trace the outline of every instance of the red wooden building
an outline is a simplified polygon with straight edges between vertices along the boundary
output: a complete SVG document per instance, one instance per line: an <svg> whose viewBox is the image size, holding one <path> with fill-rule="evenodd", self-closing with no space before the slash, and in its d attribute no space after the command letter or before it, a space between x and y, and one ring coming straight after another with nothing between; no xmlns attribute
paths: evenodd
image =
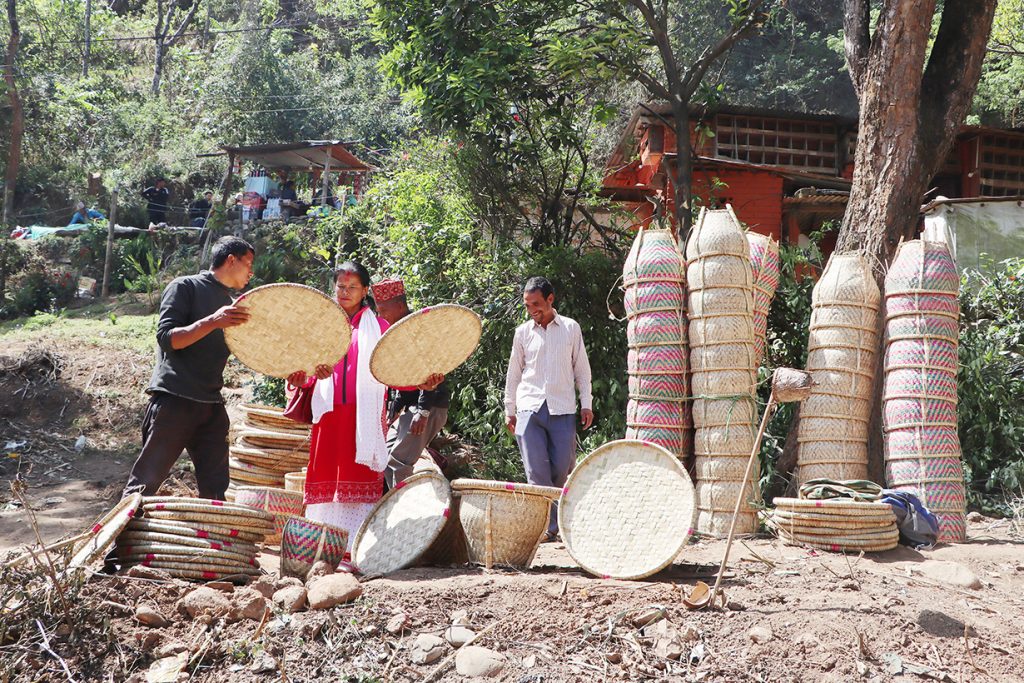
<svg viewBox="0 0 1024 683"><path fill-rule="evenodd" d="M842 117L735 108L690 121L689 134L694 160L693 188L696 201L708 206L732 205L738 217L752 229L793 245L828 220L839 222L844 212L852 175L856 135L856 120ZM668 199L667 215L671 215L672 190L669 176L676 153L675 134L668 105L649 104L637 107L606 167L603 194L633 214L634 225L650 219L653 205L645 198L660 194ZM934 190L928 197L999 197L1024 195L1024 132L978 127L963 127L948 160L932 183ZM823 250L830 253L835 237L834 230L822 243Z"/></svg>

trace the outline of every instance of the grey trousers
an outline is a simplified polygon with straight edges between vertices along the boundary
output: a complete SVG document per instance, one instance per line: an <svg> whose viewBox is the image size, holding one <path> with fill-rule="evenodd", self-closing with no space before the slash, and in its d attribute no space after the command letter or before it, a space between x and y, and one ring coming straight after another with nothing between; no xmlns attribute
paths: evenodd
<svg viewBox="0 0 1024 683"><path fill-rule="evenodd" d="M415 416L410 410L404 410L391 426L387 435L387 444L390 455L384 481L389 489L408 478L412 474L414 464L428 445L447 423L448 408L432 408L424 431L419 435L410 434L410 428Z"/></svg>
<svg viewBox="0 0 1024 683"><path fill-rule="evenodd" d="M576 414L550 415L545 401L537 412L523 411L517 413L515 436L522 458L529 484L562 488L576 461ZM552 504L548 533L553 535L558 532L557 505Z"/></svg>

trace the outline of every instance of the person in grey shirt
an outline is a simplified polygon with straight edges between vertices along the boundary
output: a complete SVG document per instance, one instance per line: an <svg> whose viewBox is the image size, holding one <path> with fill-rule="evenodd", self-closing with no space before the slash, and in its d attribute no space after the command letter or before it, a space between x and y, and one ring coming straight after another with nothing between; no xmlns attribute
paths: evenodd
<svg viewBox="0 0 1024 683"><path fill-rule="evenodd" d="M123 495L141 491L145 495L155 495L183 450L187 451L194 465L200 497L222 501L229 482L228 459L228 438L229 422L222 395L223 373L229 354L222 329L244 324L250 316L245 308L234 305L230 290L241 290L251 280L254 248L239 237L227 236L217 241L212 250L212 270L175 279L164 289L157 326L157 360L147 392L151 395L142 426L142 449L130 472Z"/></svg>
<svg viewBox="0 0 1024 683"><path fill-rule="evenodd" d="M579 324L574 320L558 314L554 307L554 289L545 277L532 277L524 285L523 300L530 319L516 328L506 379L505 394L506 427L514 436L519 447L528 482L535 485L562 487L576 462L576 389L579 393L581 427L588 429L593 423L591 380L591 371ZM553 506L546 540L557 538L557 511Z"/></svg>

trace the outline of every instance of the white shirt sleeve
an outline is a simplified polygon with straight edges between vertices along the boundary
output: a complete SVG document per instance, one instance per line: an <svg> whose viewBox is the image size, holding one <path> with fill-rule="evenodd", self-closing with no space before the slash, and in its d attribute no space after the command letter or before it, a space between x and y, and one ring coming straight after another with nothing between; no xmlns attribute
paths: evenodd
<svg viewBox="0 0 1024 683"><path fill-rule="evenodd" d="M579 393L580 407L584 410L592 410L592 373L582 335L581 327L577 324L573 328L572 351L573 370L577 389Z"/></svg>
<svg viewBox="0 0 1024 683"><path fill-rule="evenodd" d="M514 334L512 348L506 377L504 402L506 416L514 416L516 412L516 394L521 381L525 363L525 347L518 327Z"/></svg>

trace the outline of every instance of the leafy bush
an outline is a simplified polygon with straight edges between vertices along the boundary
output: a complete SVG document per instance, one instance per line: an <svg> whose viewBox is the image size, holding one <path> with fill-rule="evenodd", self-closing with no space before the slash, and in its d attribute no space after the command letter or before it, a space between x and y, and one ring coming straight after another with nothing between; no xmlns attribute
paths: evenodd
<svg viewBox="0 0 1024 683"><path fill-rule="evenodd" d="M71 272L64 268L54 266L39 254L26 249L23 253L25 257L19 268L10 274L7 286L9 301L0 303L0 317L9 318L33 314L38 311L56 311L65 307L73 300L77 290L77 282Z"/></svg>
<svg viewBox="0 0 1024 683"><path fill-rule="evenodd" d="M1000 505L994 498L1005 499L1018 495L1024 487L1024 331L1024 259L1013 259L982 271L964 272L960 295L961 317L958 382L959 435L969 484L970 503L986 508Z"/></svg>

